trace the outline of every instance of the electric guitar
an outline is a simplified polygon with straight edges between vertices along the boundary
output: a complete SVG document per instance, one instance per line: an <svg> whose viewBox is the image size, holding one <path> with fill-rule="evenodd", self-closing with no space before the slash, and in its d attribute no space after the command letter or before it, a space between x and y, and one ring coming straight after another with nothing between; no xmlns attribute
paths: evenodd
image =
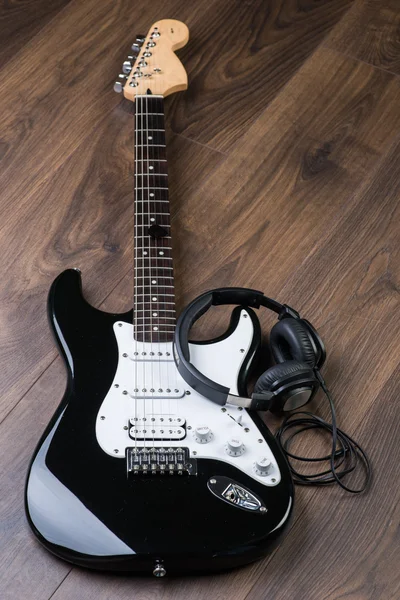
<svg viewBox="0 0 400 600"><path fill-rule="evenodd" d="M275 545L289 524L293 506L293 486L288 466L275 441L259 416L235 406L221 407L204 398L186 384L177 371L173 353L175 321L174 285L164 118L164 96L187 88L187 75L174 51L188 43L187 25L175 20L162 20L154 24L147 35L138 38L114 88L135 103L135 184L134 309L124 314L107 314L88 304L82 295L80 270L68 268L52 283L48 303L49 320L68 373L66 393L34 452L26 483L26 510L30 526L45 547L59 557L76 564L97 569L151 573L159 577L169 573L221 570L245 564L262 557ZM261 334L258 320L252 309L237 307L233 311L229 328L223 336L205 343L190 343L190 359L202 373L239 394L246 395L246 379L259 351Z"/></svg>

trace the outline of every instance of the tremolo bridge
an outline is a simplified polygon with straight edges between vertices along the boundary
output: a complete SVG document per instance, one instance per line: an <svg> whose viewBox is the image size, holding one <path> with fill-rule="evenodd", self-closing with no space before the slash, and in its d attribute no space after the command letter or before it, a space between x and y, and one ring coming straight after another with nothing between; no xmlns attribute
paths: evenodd
<svg viewBox="0 0 400 600"><path fill-rule="evenodd" d="M196 474L196 460L191 458L189 449L184 447L173 448L137 447L131 447L126 449L127 470L128 476L132 475L191 475Z"/></svg>

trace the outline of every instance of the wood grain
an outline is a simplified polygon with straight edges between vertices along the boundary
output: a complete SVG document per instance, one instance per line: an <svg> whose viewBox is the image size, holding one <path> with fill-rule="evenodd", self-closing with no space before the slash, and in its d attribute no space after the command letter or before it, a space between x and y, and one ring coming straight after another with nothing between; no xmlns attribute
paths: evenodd
<svg viewBox="0 0 400 600"><path fill-rule="evenodd" d="M400 38L399 34L400 24L400 8L397 0L357 0L353 7L324 43L329 47L396 74L400 75Z"/></svg>
<svg viewBox="0 0 400 600"><path fill-rule="evenodd" d="M159 0L143 5L125 0L5 3L0 10L2 37L0 44L0 249L3 268L0 283L0 595L2 599L62 600L165 599L184 600L205 598L267 600L393 600L399 597L398 552L399 457L397 400L399 375L399 243L400 145L398 12L397 1L305 0L247 0L186 2ZM65 267L81 267L87 300L107 311L126 311L132 304L133 119L130 104L112 93L112 83L135 36L160 18L177 18L188 24L191 41L178 53L189 75L189 91L166 100L170 195L178 310L201 291L221 285L253 286L296 307L317 326L329 350L324 374L336 398L339 424L364 445L371 456L375 474L371 492L356 499L337 489L297 489L294 527L278 549L265 560L233 573L159 581L86 572L53 558L33 540L23 513L23 485L29 458L64 389L65 376L46 324L45 301L51 281ZM198 323L195 335L204 339L224 329L230 311L220 308ZM323 416L329 416L322 395L309 407ZM301 446L312 454L322 441L311 436ZM267 335L274 316L259 313ZM266 420L273 430L280 421L269 414Z"/></svg>
<svg viewBox="0 0 400 600"><path fill-rule="evenodd" d="M179 53L189 74L189 87L183 103L176 97L171 107L173 129L186 136L224 151L228 150L252 124L316 48L326 34L352 4L352 0L304 0L297 2L290 0L276 0L267 3L263 0L252 0L250 4L231 2L228 16L226 0L218 0L207 10L212 17L199 19L196 12L187 20L191 33L191 42ZM200 2L197 6L204 13ZM211 110L213 119L208 118Z"/></svg>
<svg viewBox="0 0 400 600"><path fill-rule="evenodd" d="M53 0L50 3L45 0L25 0L22 2L15 0L0 3L0 29L1 33L0 42L0 68L23 48L28 45L31 39L35 37L42 28L48 23L68 4L69 0Z"/></svg>

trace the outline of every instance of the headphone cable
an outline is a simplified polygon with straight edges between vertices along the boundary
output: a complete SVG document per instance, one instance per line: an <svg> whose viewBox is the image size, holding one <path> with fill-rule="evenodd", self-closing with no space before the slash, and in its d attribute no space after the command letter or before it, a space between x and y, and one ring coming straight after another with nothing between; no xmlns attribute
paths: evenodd
<svg viewBox="0 0 400 600"><path fill-rule="evenodd" d="M316 375L329 402L331 414L331 423L330 423L308 411L298 411L287 416L285 418L275 435L277 441L287 459L292 475L295 484L320 486L336 483L345 491L355 494L359 494L363 492L369 487L372 475L370 460L365 452L357 442L337 427L336 413L333 399L319 370L315 369ZM300 456L289 451L290 444L295 437L311 429L318 429L328 431L332 437L332 449L330 454L322 457L311 458ZM329 462L329 468L324 471L320 471L316 473L304 474L295 469L291 460L296 460L304 462ZM360 463L365 469L365 482L360 488L351 488L342 481L345 476L356 470ZM295 430L288 435L291 430Z"/></svg>

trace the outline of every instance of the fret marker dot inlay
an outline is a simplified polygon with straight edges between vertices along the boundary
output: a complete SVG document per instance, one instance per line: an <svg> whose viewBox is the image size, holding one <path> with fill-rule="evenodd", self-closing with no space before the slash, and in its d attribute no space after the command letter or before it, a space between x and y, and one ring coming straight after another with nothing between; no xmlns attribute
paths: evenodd
<svg viewBox="0 0 400 600"><path fill-rule="evenodd" d="M157 301L157 299L158 298L154 297L153 296L152 301Z"/></svg>
<svg viewBox="0 0 400 600"><path fill-rule="evenodd" d="M151 315L155 317L158 316L158 312L157 314L156 312Z"/></svg>
<svg viewBox="0 0 400 600"><path fill-rule="evenodd" d="M152 280L151 282L152 284L156 284L156 280Z"/></svg>
<svg viewBox="0 0 400 600"><path fill-rule="evenodd" d="M148 136L148 140L152 140L154 138L152 136Z"/></svg>
<svg viewBox="0 0 400 600"><path fill-rule="evenodd" d="M155 168L153 166L149 166L149 169L152 170Z"/></svg>
<svg viewBox="0 0 400 600"><path fill-rule="evenodd" d="M158 327L156 326L152 328L154 329L152 330L157 331L158 329Z"/></svg>
<svg viewBox="0 0 400 600"><path fill-rule="evenodd" d="M150 221L153 222L155 221L155 218L150 218Z"/></svg>
<svg viewBox="0 0 400 600"><path fill-rule="evenodd" d="M150 197L154 197L154 193L150 193Z"/></svg>
<svg viewBox="0 0 400 600"><path fill-rule="evenodd" d="M143 251L143 255L147 255L148 254L147 251Z"/></svg>
<svg viewBox="0 0 400 600"><path fill-rule="evenodd" d="M160 250L159 255L164 255L164 253L165 252L161 251Z"/></svg>

